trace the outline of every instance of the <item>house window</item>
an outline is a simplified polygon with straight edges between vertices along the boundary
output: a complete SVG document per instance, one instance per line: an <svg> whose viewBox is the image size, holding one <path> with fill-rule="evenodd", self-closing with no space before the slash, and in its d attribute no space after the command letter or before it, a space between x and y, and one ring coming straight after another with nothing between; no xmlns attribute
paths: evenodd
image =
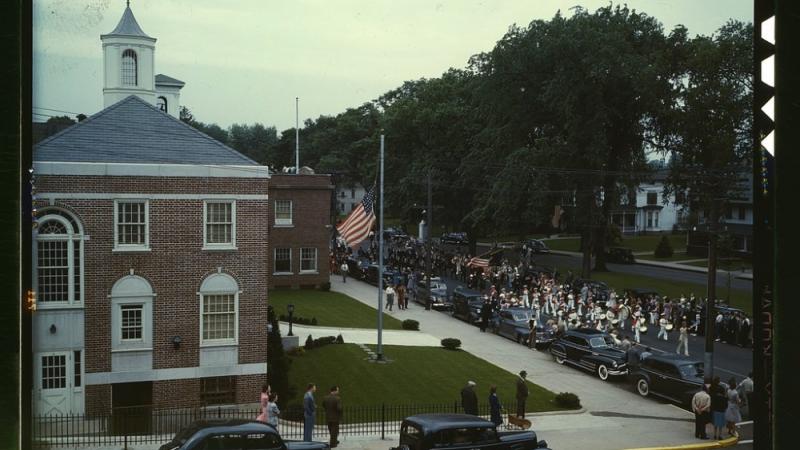
<svg viewBox="0 0 800 450"><path fill-rule="evenodd" d="M292 200L276 200L275 205L275 225L292 225Z"/></svg>
<svg viewBox="0 0 800 450"><path fill-rule="evenodd" d="M148 209L148 202L143 200L131 201L115 201L115 250L145 250L149 248Z"/></svg>
<svg viewBox="0 0 800 450"><path fill-rule="evenodd" d="M138 86L137 65L137 55L132 49L126 49L122 55L122 63L121 80L123 85L128 86Z"/></svg>
<svg viewBox="0 0 800 450"><path fill-rule="evenodd" d="M201 400L207 405L230 404L235 403L235 377L228 376L222 377L201 378Z"/></svg>
<svg viewBox="0 0 800 450"><path fill-rule="evenodd" d="M235 332L236 326L236 315L235 294L225 294L223 295L204 295L202 305L202 319L203 333L202 337L203 341L235 340L236 336Z"/></svg>
<svg viewBox="0 0 800 450"><path fill-rule="evenodd" d="M659 227L658 223L659 213L658 211L648 211L647 214L647 228L657 228Z"/></svg>
<svg viewBox="0 0 800 450"><path fill-rule="evenodd" d="M746 209L744 206L740 206L738 209L738 219L742 221L746 220Z"/></svg>
<svg viewBox="0 0 800 450"><path fill-rule="evenodd" d="M157 107L162 111L166 113L168 111L167 98L163 96L159 96L157 99Z"/></svg>
<svg viewBox="0 0 800 450"><path fill-rule="evenodd" d="M292 273L291 266L291 248L274 248L274 273Z"/></svg>
<svg viewBox="0 0 800 450"><path fill-rule="evenodd" d="M339 206L340 212L344 213L345 211L345 205L344 203L340 203Z"/></svg>
<svg viewBox="0 0 800 450"><path fill-rule="evenodd" d="M205 204L205 248L235 248L235 202L231 201L221 202L213 202L207 201Z"/></svg>
<svg viewBox="0 0 800 450"><path fill-rule="evenodd" d="M81 387L82 383L82 376L81 378L82 370L81 351L73 351L73 355L74 361L73 366L74 372L73 377L74 383L74 387Z"/></svg>
<svg viewBox="0 0 800 450"><path fill-rule="evenodd" d="M301 248L301 265L300 272L317 272L317 248Z"/></svg>
<svg viewBox="0 0 800 450"><path fill-rule="evenodd" d="M65 388L67 383L67 370L66 355L60 355L41 356L41 385L42 389L58 389Z"/></svg>
<svg viewBox="0 0 800 450"><path fill-rule="evenodd" d="M38 219L40 224L38 229L37 238L36 262L37 266L38 301L41 306L58 303L66 303L81 302L83 294L82 284L83 276L82 264L83 246L83 238L81 228L76 219L64 211L52 209L43 212Z"/></svg>
<svg viewBox="0 0 800 450"><path fill-rule="evenodd" d="M141 341L143 336L143 313L144 305L132 305L126 304L120 306L121 320L121 341Z"/></svg>
<svg viewBox="0 0 800 450"><path fill-rule="evenodd" d="M648 192L647 195L647 205L656 205L658 201L658 193L656 192Z"/></svg>

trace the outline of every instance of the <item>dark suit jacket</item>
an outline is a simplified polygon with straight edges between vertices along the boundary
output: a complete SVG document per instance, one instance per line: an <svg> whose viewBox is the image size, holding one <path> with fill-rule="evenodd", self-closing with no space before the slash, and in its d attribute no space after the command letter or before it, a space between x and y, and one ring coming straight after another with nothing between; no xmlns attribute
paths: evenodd
<svg viewBox="0 0 800 450"><path fill-rule="evenodd" d="M516 399L526 399L529 394L528 388L526 382L519 376L516 383Z"/></svg>
<svg viewBox="0 0 800 450"><path fill-rule="evenodd" d="M462 405L466 414L478 415L478 401L477 396L472 387L466 385L461 391Z"/></svg>
<svg viewBox="0 0 800 450"><path fill-rule="evenodd" d="M343 409L341 400L339 396L335 394L328 394L323 400L323 406L326 412L327 422L340 422L342 414Z"/></svg>

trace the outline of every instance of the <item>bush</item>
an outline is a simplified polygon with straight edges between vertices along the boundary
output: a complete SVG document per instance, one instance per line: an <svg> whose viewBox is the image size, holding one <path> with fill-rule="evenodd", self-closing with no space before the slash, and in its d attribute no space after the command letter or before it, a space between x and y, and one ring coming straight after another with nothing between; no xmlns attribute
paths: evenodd
<svg viewBox="0 0 800 450"><path fill-rule="evenodd" d="M292 316L292 323L295 324L307 325L314 326L318 325L316 317L310 319L298 316ZM280 321L289 322L289 318L288 315L280 315Z"/></svg>
<svg viewBox="0 0 800 450"><path fill-rule="evenodd" d="M667 235L663 235L659 243L654 252L654 256L658 258L667 258L671 257L674 253Z"/></svg>
<svg viewBox="0 0 800 450"><path fill-rule="evenodd" d="M556 404L560 407L571 409L579 409L581 406L579 398L576 394L567 392L563 392L556 395L554 399Z"/></svg>
<svg viewBox="0 0 800 450"><path fill-rule="evenodd" d="M442 339L441 344L444 348L451 350L456 350L461 346L461 342L459 339L453 338L444 338L446 339Z"/></svg>
<svg viewBox="0 0 800 450"><path fill-rule="evenodd" d="M344 344L344 342L343 338L341 334L339 334L336 339L336 343L339 344Z"/></svg>
<svg viewBox="0 0 800 450"><path fill-rule="evenodd" d="M310 324L310 325L315 326L318 324L317 321L318 320L314 317L312 317Z"/></svg>
<svg viewBox="0 0 800 450"><path fill-rule="evenodd" d="M326 282L322 284L321 284L319 288L319 290L326 292L330 291L331 284L330 282Z"/></svg>
<svg viewBox="0 0 800 450"><path fill-rule="evenodd" d="M402 329L407 330L413 330L418 331L419 329L419 322L415 320L409 319L407 319L402 322Z"/></svg>
<svg viewBox="0 0 800 450"><path fill-rule="evenodd" d="M311 335L309 335L304 345L306 350L310 350L314 348L315 341L313 339Z"/></svg>
<svg viewBox="0 0 800 450"><path fill-rule="evenodd" d="M336 341L336 337L332 336L326 336L328 337L323 337L316 339L313 341L314 345L314 348L316 348L335 343Z"/></svg>
<svg viewBox="0 0 800 450"><path fill-rule="evenodd" d="M286 352L287 355L294 356L303 356L305 353L305 349L302 347L295 347Z"/></svg>

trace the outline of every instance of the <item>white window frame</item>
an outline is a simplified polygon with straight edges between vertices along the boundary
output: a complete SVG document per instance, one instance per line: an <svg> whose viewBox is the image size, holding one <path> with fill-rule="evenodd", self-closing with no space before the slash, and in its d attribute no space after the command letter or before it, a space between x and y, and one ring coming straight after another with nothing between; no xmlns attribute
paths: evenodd
<svg viewBox="0 0 800 450"><path fill-rule="evenodd" d="M293 200L275 200L275 220L274 222L276 226L293 226ZM289 206L289 219L278 218L278 202L288 202Z"/></svg>
<svg viewBox="0 0 800 450"><path fill-rule="evenodd" d="M292 270L292 247L274 247L273 250L273 275L293 275L294 273ZM287 272L285 271L281 272L277 271L277 250L282 249L288 250L289 254L289 266L290 270Z"/></svg>
<svg viewBox="0 0 800 450"><path fill-rule="evenodd" d="M156 295L147 281L135 275L130 275L117 280L109 296L111 303L111 352L135 351L153 351L153 300ZM142 305L142 340L122 340L122 308L126 305ZM127 278L138 279L141 283L138 290L132 291L119 288L121 282Z"/></svg>
<svg viewBox="0 0 800 450"><path fill-rule="evenodd" d="M228 200L213 200L203 200L203 250L237 250L236 241L236 201L232 199ZM208 204L231 204L231 243L208 243Z"/></svg>
<svg viewBox="0 0 800 450"><path fill-rule="evenodd" d="M229 275L224 273L218 267L218 272L210 275L204 280L197 295L199 303L199 331L200 347L206 347L238 345L239 327L239 294L241 293L237 281ZM221 339L204 339L204 309L205 297L214 295L233 295L234 307L234 323L233 338Z"/></svg>
<svg viewBox="0 0 800 450"><path fill-rule="evenodd" d="M318 258L319 252L316 247L300 247L300 274L318 274ZM304 260L308 261L309 259L303 257L303 250L314 250L314 257L310 260L314 262L313 263L313 269L303 269L303 262Z"/></svg>
<svg viewBox="0 0 800 450"><path fill-rule="evenodd" d="M73 307L83 307L85 286L84 273L84 235L79 222L75 220L79 229L75 230L69 220L59 214L52 214L48 210L37 220L41 225L50 220L56 220L66 227L67 234L61 235L36 234L36 246L33 250L32 258L38 269L39 259L38 250L40 242L49 241L61 241L66 240L68 256L68 295L66 301L41 301L41 298L37 298L37 309ZM80 290L77 299L75 293L75 270L79 270ZM79 252L80 261L77 268L75 262L75 251ZM35 290L39 294L38 278L34 276Z"/></svg>
<svg viewBox="0 0 800 450"><path fill-rule="evenodd" d="M114 247L112 251L116 252L139 251L150 251L149 240L150 235L149 230L149 200L145 199L118 199L114 201ZM144 244L120 244L119 241L119 205L122 203L140 203L144 204L144 218L145 222L144 227Z"/></svg>
<svg viewBox="0 0 800 450"><path fill-rule="evenodd" d="M145 341L145 328L146 320L145 311L146 307L144 303L121 303L119 306L120 319L119 324L120 342L125 344L134 343L141 343ZM123 311L130 308L125 307L136 307L140 312L140 337L137 339L124 338L123 335L124 322Z"/></svg>

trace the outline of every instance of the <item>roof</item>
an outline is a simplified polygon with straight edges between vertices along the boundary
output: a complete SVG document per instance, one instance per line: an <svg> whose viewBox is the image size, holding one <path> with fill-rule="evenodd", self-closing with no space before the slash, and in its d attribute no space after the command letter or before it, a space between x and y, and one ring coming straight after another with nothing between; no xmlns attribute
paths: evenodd
<svg viewBox="0 0 800 450"><path fill-rule="evenodd" d="M100 37L113 36L128 36L141 37L153 40L155 39L147 35L141 28L137 22L129 6L127 6L119 22L113 31Z"/></svg>
<svg viewBox="0 0 800 450"><path fill-rule="evenodd" d="M34 147L33 161L42 162L76 162L204 165L245 165L260 166L257 162L160 110L137 96L133 95L44 140Z"/></svg>
<svg viewBox="0 0 800 450"><path fill-rule="evenodd" d="M464 414L420 414L408 417L404 420L410 422L423 426L424 430L428 432L433 433L441 430L457 428L482 427L495 427L493 423L485 419L476 416Z"/></svg>
<svg viewBox="0 0 800 450"><path fill-rule="evenodd" d="M576 329L567 331L568 335L569 334L594 335L604 335L608 333L592 328L578 328Z"/></svg>
<svg viewBox="0 0 800 450"><path fill-rule="evenodd" d="M172 85L181 87L185 85L185 82L176 79L163 74L155 74L155 85Z"/></svg>
<svg viewBox="0 0 800 450"><path fill-rule="evenodd" d="M685 363L689 364L704 363L698 360L697 359L682 355L670 353L660 354L654 353L647 357L654 360L667 361L677 363Z"/></svg>

